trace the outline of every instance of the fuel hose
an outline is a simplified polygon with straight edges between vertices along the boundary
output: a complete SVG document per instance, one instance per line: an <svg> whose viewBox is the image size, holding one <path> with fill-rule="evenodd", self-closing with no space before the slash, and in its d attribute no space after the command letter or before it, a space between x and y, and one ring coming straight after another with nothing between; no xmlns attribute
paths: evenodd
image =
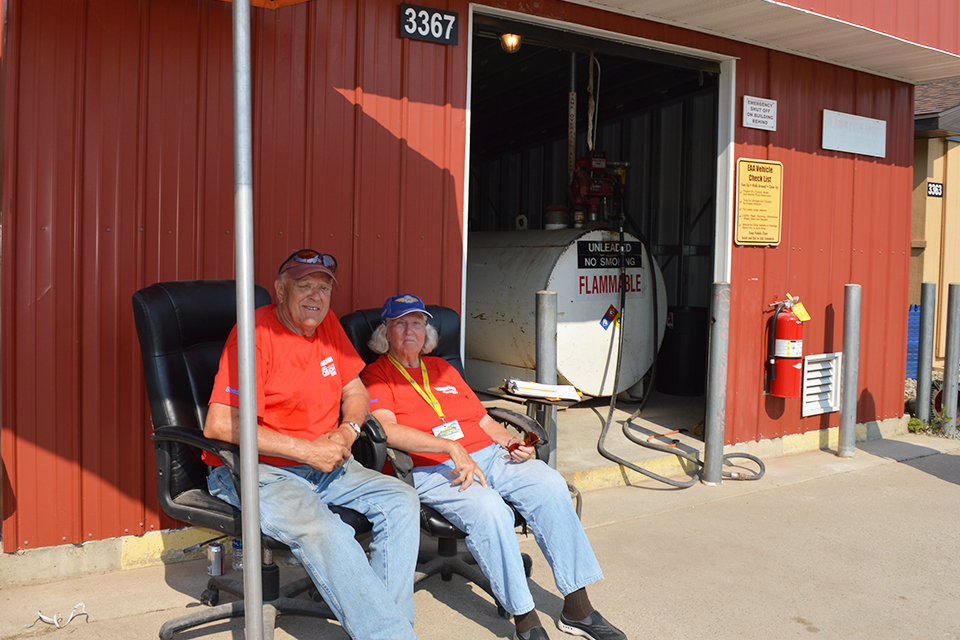
<svg viewBox="0 0 960 640"><path fill-rule="evenodd" d="M652 368L654 372L642 398L640 407L626 420L622 423L622 432L627 439L641 446L668 454L675 455L688 461L696 470L692 477L682 480L662 476L621 458L606 449L605 441L613 421L619 383L624 332L626 317L625 301L626 293L626 270L624 244L624 215L622 212L619 218L619 263L621 280L620 293L620 329L618 337L617 360L613 389L607 417L603 424L597 447L598 451L603 457L619 464L645 476L676 488L688 488L698 483L704 463L695 456L676 447L671 447L639 438L628 428L629 422L640 413L649 398L653 385L656 363L656 352L659 341L658 323L659 325L657 279L653 267L653 258L643 236L639 238L644 252L647 257L647 266L651 275L653 302L653 343L654 355ZM721 472L724 478L742 480L758 480L765 474L765 466L759 458L747 453L730 453L723 456L724 465L729 460L737 458L749 460L758 465L759 470L753 474L725 471Z"/></svg>

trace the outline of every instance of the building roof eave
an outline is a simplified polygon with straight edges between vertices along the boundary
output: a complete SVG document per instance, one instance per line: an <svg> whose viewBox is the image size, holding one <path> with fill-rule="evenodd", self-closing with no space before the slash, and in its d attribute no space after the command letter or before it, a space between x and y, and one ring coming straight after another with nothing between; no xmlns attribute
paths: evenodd
<svg viewBox="0 0 960 640"><path fill-rule="evenodd" d="M960 66L960 55L911 42L874 30L808 11L766 0L740 0L734 3L727 0L567 0L574 3L654 21L827 62L856 70L917 84L954 76Z"/></svg>

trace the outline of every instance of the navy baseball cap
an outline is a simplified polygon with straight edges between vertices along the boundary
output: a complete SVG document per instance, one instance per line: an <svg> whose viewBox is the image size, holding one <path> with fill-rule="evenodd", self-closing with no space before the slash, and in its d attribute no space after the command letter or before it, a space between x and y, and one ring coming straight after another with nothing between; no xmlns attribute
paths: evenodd
<svg viewBox="0 0 960 640"><path fill-rule="evenodd" d="M399 318L410 313L419 312L424 314L429 317L434 317L425 308L424 304L418 297L408 294L400 294L387 299L383 306L381 313L381 319L384 324L387 320Z"/></svg>

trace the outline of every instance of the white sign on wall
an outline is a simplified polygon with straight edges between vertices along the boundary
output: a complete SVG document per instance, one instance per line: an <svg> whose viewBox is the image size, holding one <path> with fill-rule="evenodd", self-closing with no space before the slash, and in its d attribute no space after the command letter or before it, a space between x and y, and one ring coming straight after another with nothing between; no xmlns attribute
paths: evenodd
<svg viewBox="0 0 960 640"><path fill-rule="evenodd" d="M823 109L822 147L825 149L866 155L885 158L886 134L886 121Z"/></svg>
<svg viewBox="0 0 960 640"><path fill-rule="evenodd" d="M761 129L771 131L776 131L777 121L777 101L749 96L745 95L743 105L743 127Z"/></svg>

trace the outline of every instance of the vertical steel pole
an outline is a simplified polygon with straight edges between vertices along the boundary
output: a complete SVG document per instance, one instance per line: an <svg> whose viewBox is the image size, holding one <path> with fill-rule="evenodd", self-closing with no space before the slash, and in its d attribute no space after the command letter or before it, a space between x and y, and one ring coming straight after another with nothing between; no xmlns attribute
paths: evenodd
<svg viewBox="0 0 960 640"><path fill-rule="evenodd" d="M704 464L701 482L708 485L720 485L722 481L723 448L725 433L725 404L727 377L730 306L730 283L713 282L712 290L711 319L707 381Z"/></svg>
<svg viewBox="0 0 960 640"><path fill-rule="evenodd" d="M552 291L537 291L536 299L536 382L543 384L557 384L557 293ZM557 408L552 405L539 405L538 418L546 430L549 438L549 465L556 470L557 430L556 426Z"/></svg>
<svg viewBox="0 0 960 640"><path fill-rule="evenodd" d="M575 169L576 157L576 126L577 110L576 75L576 52L571 52L570 65L570 88L568 96L568 122L567 133L568 149L567 153L568 185L572 182Z"/></svg>
<svg viewBox="0 0 960 640"><path fill-rule="evenodd" d="M244 549L247 559L244 566L245 631L247 640L263 640L263 619L259 511L254 325L253 228L252 141L252 117L250 11L250 0L234 0L233 5L235 203L238 349L241 474L242 526Z"/></svg>
<svg viewBox="0 0 960 640"><path fill-rule="evenodd" d="M921 298L920 325L916 401L917 418L924 423L930 424L931 394L931 381L936 311L936 283L922 282Z"/></svg>
<svg viewBox="0 0 960 640"><path fill-rule="evenodd" d="M838 457L853 457L855 449L859 362L861 287L855 284L847 284L845 287L844 312L841 401L840 406L841 410L838 443Z"/></svg>
<svg viewBox="0 0 960 640"><path fill-rule="evenodd" d="M941 412L944 418L943 427L943 434L951 437L956 434L958 399L958 375L960 375L960 283L950 283L948 290L948 306L946 348L944 371L944 381Z"/></svg>

